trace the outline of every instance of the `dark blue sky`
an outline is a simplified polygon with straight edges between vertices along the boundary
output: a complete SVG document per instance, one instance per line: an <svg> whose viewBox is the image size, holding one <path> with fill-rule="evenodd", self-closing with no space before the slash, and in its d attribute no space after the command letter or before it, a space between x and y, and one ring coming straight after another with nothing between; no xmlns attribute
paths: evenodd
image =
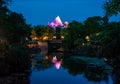
<svg viewBox="0 0 120 84"><path fill-rule="evenodd" d="M95 16L99 16L103 17L104 16L103 3L107 0L11 0L13 1L10 6L10 10L20 13L22 13L23 14L25 18L27 23L29 24L36 25L45 25L49 22L53 21L56 16L60 16L60 17L63 22L66 21L71 22L72 20L76 20L80 22L82 22L88 18L89 17ZM114 18L113 18L113 20L119 20Z"/></svg>

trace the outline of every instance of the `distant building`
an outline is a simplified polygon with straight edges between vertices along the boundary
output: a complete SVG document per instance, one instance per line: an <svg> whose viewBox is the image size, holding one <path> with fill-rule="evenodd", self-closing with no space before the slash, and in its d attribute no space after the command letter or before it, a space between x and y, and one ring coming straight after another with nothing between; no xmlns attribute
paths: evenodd
<svg viewBox="0 0 120 84"><path fill-rule="evenodd" d="M50 23L48 21L48 26L49 26L55 30L56 30L57 27L62 28L68 28L68 24L70 24L66 21L63 23L58 15L54 20L54 21Z"/></svg>

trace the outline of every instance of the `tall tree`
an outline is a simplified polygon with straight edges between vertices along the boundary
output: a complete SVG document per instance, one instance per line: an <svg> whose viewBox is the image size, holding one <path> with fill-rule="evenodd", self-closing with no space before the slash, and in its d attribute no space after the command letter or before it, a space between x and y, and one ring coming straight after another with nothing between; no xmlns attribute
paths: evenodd
<svg viewBox="0 0 120 84"><path fill-rule="evenodd" d="M101 31L101 26L103 23L103 21L101 17L99 16L95 16L93 17L88 17L86 21L84 21L84 29L88 35L96 33Z"/></svg>
<svg viewBox="0 0 120 84"><path fill-rule="evenodd" d="M105 14L108 16L117 15L120 11L120 0L108 0L108 1L104 3Z"/></svg>
<svg viewBox="0 0 120 84"><path fill-rule="evenodd" d="M26 24L25 20L22 14L14 13L16 12L11 12L9 15L7 21L8 19L7 24L7 25L4 30L5 30L5 36L6 36L8 41L10 44L17 43L25 41L25 37L29 35L30 31L30 26Z"/></svg>
<svg viewBox="0 0 120 84"><path fill-rule="evenodd" d="M41 37L42 33L41 34L41 30L45 27L41 25L38 25L34 27L34 30L36 33L37 38Z"/></svg>
<svg viewBox="0 0 120 84"><path fill-rule="evenodd" d="M77 39L82 38L83 38L83 32L82 34L83 24L81 23L76 21L72 21L69 25L69 28L68 28L64 30L65 32L64 40L64 44L66 48L75 48L75 44L74 46L75 43L74 43ZM61 33L62 33L62 32L61 31Z"/></svg>
<svg viewBox="0 0 120 84"><path fill-rule="evenodd" d="M53 29L48 26L44 26L42 30L41 29L42 38L41 36L42 40L46 35L48 38L48 40L53 38L54 34L55 36L55 31Z"/></svg>
<svg viewBox="0 0 120 84"><path fill-rule="evenodd" d="M5 38L4 34L5 36L4 32L4 28L6 25L8 15L10 11L9 10L7 7L7 6L10 1L11 0L0 0L0 40L6 39Z"/></svg>

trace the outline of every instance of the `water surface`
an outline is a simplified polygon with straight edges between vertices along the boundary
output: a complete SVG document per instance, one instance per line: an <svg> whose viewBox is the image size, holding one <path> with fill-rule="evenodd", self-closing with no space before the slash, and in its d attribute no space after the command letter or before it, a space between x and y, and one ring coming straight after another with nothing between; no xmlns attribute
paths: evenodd
<svg viewBox="0 0 120 84"><path fill-rule="evenodd" d="M47 56L48 55L44 56L40 54L37 54L37 56L33 58L34 62L31 69L32 69L32 72L30 78L31 84L113 84L112 78L110 73L104 72L99 69L97 69L94 67L88 69L87 67L86 69L86 62L82 61L84 60L76 59L72 59L68 57L66 58L64 58L64 56L59 55L59 53L56 54L59 56L55 56L55 54L54 54Z"/></svg>

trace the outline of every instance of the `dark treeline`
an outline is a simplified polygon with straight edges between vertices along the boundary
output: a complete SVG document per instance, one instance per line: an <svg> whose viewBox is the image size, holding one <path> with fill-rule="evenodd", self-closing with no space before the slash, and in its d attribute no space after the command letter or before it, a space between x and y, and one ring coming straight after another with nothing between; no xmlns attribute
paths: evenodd
<svg viewBox="0 0 120 84"><path fill-rule="evenodd" d="M65 49L66 50L70 50L68 49L74 50L72 49L77 50L79 51L78 53L87 55L91 56L106 57L106 56L110 58L111 57L113 56L114 57L118 55L119 55L119 34L120 22L110 22L109 23L108 18L97 16L93 16L95 17L88 17L84 22L80 22L76 21L75 20L69 23L69 27L67 28L58 28L55 30L54 30L48 26L41 26L41 25L33 27L30 37L34 40L43 41L55 39L54 37L56 37L56 39L60 39L62 36L64 40L63 41L63 45ZM81 53L80 51L84 51L87 51ZM112 55L114 54L115 56Z"/></svg>
<svg viewBox="0 0 120 84"><path fill-rule="evenodd" d="M26 83L28 82L27 79L30 72L31 62L30 63L29 53L28 49L26 45L25 38L29 36L31 32L31 28L30 25L26 24L25 20L22 14L19 14L15 12L10 11L7 7L8 4L10 4L11 0L0 0L0 84L8 84L8 82L12 83L13 84L20 84L26 82ZM19 77L24 76L26 79L22 79ZM6 76L6 75L11 77L12 78L8 79L10 77L3 77ZM23 74L17 74L18 72ZM25 72L29 72L27 73ZM20 80L22 81L19 81Z"/></svg>

